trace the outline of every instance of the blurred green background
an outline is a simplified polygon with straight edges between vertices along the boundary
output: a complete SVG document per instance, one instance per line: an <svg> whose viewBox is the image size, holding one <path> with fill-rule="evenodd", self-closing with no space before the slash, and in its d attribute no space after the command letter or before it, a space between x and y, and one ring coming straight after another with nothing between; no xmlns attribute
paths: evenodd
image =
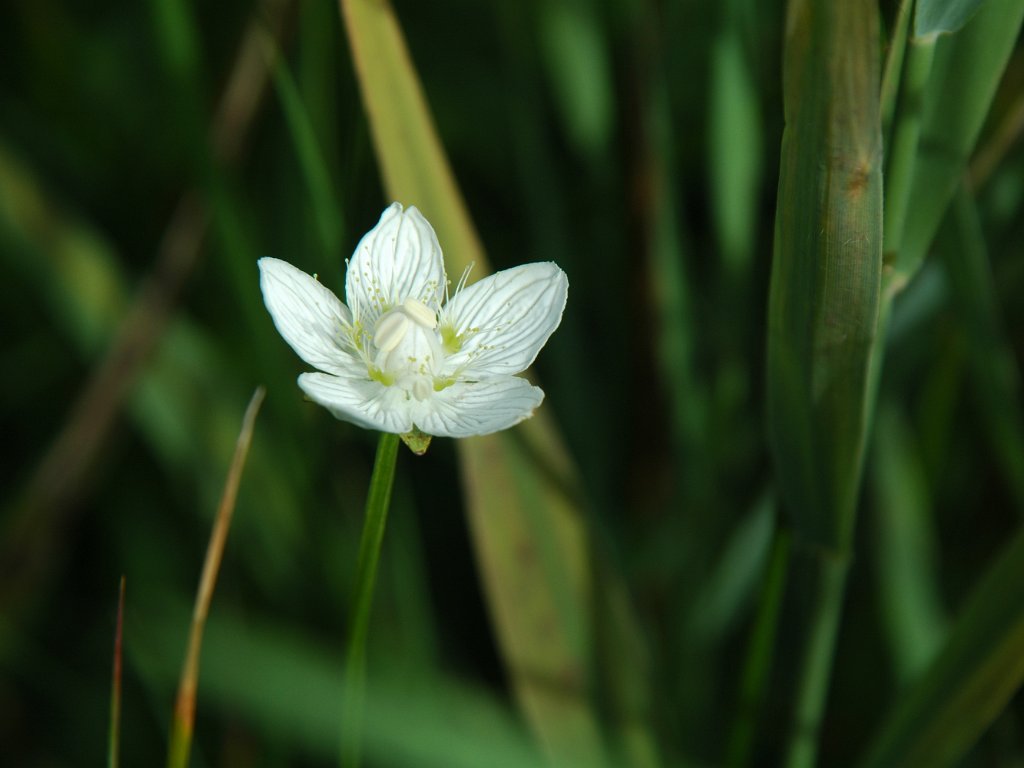
<svg viewBox="0 0 1024 768"><path fill-rule="evenodd" d="M0 763L13 766L92 765L105 759L117 580L127 577L123 764L158 765L164 758L172 702L203 552L246 402L258 383L267 387L211 614L200 679L194 766L329 765L337 749L341 658L374 437L303 401L294 379L305 368L274 330L259 293L256 258L283 257L341 293L345 259L387 203L337 3L326 0L35 1L8 3L0 13L0 355L0 413L6 458L0 464ZM588 0L393 2L449 158L493 267L554 259L570 276L565 319L534 366L548 396L542 409L557 423L580 473L583 519L598 558L622 576L654 688L649 711L662 765L721 765L740 696L740 672L769 555L778 503L765 426L765 337L782 123L781 68L785 5L781 0ZM922 271L895 303L875 425L867 456L852 568L822 744L822 765L852 765L898 691L935 654L948 624L1024 511L1024 435L1018 379L1024 347L1024 48L1017 42L974 155L971 190L958 193ZM464 515L458 462L451 441L438 439L423 459L402 450L370 641L369 765L532 765L542 759L516 704L491 624ZM1024 702L1019 695L964 761L969 766L1024 765ZM776 751L770 689L758 755ZM896 4L882 3L883 30L890 33Z"/></svg>

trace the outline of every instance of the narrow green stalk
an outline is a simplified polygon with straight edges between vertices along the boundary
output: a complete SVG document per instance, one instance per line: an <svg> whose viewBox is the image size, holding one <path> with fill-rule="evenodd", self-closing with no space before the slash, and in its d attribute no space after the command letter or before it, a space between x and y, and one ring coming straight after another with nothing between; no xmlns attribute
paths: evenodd
<svg viewBox="0 0 1024 768"><path fill-rule="evenodd" d="M898 264L898 258L902 242L922 127L924 93L931 72L936 40L911 40L906 53L906 60L902 75L898 107L886 169L883 233L883 254L886 264L895 270L883 273L884 288L898 292L912 276L913 270L910 265Z"/></svg>
<svg viewBox="0 0 1024 768"><path fill-rule="evenodd" d="M889 41L889 45L881 85L881 116L884 136L888 136L894 113L907 42L907 34L914 0L901 0L901 2Z"/></svg>
<svg viewBox="0 0 1024 768"><path fill-rule="evenodd" d="M785 764L786 768L813 768L816 762L822 716L831 674L837 632L841 615L849 556L816 548L795 550L789 579L799 578L809 589L801 596L800 617L807 629L798 656L796 710L793 716Z"/></svg>
<svg viewBox="0 0 1024 768"><path fill-rule="evenodd" d="M358 768L360 756L362 721L365 693L365 652L377 570L393 485L399 440L396 434L382 433L379 440L366 506L357 564L356 595L350 619L350 633L346 662L345 695L343 704L341 765L345 768Z"/></svg>
<svg viewBox="0 0 1024 768"><path fill-rule="evenodd" d="M790 536L787 530L777 525L752 633L743 668L737 716L731 733L726 764L730 768L744 768L749 765L753 751L756 723L767 688L785 589L790 547Z"/></svg>

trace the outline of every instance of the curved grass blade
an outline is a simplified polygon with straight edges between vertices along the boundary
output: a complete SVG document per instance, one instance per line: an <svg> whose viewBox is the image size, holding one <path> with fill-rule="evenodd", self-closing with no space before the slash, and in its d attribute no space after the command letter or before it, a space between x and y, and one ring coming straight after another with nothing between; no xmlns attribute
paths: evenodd
<svg viewBox="0 0 1024 768"><path fill-rule="evenodd" d="M342 207L338 204L329 173L310 117L291 72L281 56L275 39L268 32L261 40L275 87L288 127L291 138L308 188L317 227L324 252L332 260L340 255L342 223Z"/></svg>
<svg viewBox="0 0 1024 768"><path fill-rule="evenodd" d="M923 678L900 700L884 721L861 764L862 768L941 768L955 763L972 745L1001 711L1024 680L1024 591L1018 587L1024 582L1024 530L1020 530L976 588L954 624L948 641Z"/></svg>
<svg viewBox="0 0 1024 768"><path fill-rule="evenodd" d="M183 768L187 766L194 724L200 655L204 629L234 509L241 477L251 442L256 418L265 395L265 388L257 387L246 410L208 546L194 608L187 652L181 675L172 723L167 768Z"/></svg>
<svg viewBox="0 0 1024 768"><path fill-rule="evenodd" d="M995 287L977 208L965 186L960 185L937 243L939 253L947 268L954 297L970 339L969 354L977 401L995 457L1018 512L1024 512L1024 410L1021 403L1022 382L1014 351L1007 339L999 309Z"/></svg>
<svg viewBox="0 0 1024 768"><path fill-rule="evenodd" d="M964 27L955 34L937 39L930 74L923 96L921 133L907 197L914 203L907 209L895 258L887 254L886 293L898 291L916 273L933 241L956 187L959 183L988 112L1001 77L1017 40L1024 17L1024 4L1017 0L989 0Z"/></svg>
<svg viewBox="0 0 1024 768"><path fill-rule="evenodd" d="M761 155L762 123L755 82L742 45L740 14L735 3L725 3L727 14L725 25L712 51L709 117L709 143L710 167L716 170L710 176L712 211L717 239L724 263L733 274L747 272L753 255L757 226L762 160Z"/></svg>
<svg viewBox="0 0 1024 768"><path fill-rule="evenodd" d="M904 418L896 406L883 404L879 409L874 431L872 469L875 506L872 558L877 572L877 591L881 605L883 627L886 633L896 679L901 684L917 678L937 654L946 635L948 622L942 601L937 560L938 547L927 490L927 476Z"/></svg>

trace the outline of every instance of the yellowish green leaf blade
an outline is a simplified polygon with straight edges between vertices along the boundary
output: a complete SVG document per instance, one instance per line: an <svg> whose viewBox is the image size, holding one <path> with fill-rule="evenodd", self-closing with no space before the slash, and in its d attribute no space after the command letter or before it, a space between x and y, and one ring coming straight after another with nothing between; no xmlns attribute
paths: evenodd
<svg viewBox="0 0 1024 768"><path fill-rule="evenodd" d="M865 768L941 768L955 763L987 728L1024 681L1024 591L1018 587L1024 582L1024 531L1019 531L976 588L953 627L949 638L935 662L920 680L898 702L882 724L861 765Z"/></svg>

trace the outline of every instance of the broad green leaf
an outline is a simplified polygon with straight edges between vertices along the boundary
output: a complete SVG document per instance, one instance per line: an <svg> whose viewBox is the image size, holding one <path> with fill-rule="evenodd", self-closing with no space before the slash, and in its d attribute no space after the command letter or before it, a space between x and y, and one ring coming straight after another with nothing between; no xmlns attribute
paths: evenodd
<svg viewBox="0 0 1024 768"><path fill-rule="evenodd" d="M574 470L544 409L514 431L459 441L458 448L471 531L496 632L518 699L539 740L556 763L602 765L605 759L596 713L590 700L592 563L578 502L572 494ZM453 275L474 263L477 279L488 272L484 253L446 159L397 20L389 4L378 0L342 0L341 5L360 86L387 194L398 201L418 206L434 225Z"/></svg>
<svg viewBox="0 0 1024 768"><path fill-rule="evenodd" d="M865 404L868 358L876 337L881 271L881 155L876 13L865 0L838 4L819 4L796 0L790 4L784 73L785 131L783 137L774 255L769 302L768 359L768 401L771 438L785 506L798 533L813 543L843 551L848 546L859 482L866 422Z"/></svg>
<svg viewBox="0 0 1024 768"><path fill-rule="evenodd" d="M915 37L922 38L956 32L967 23L970 19L988 0L917 0L915 13L914 30Z"/></svg>
<svg viewBox="0 0 1024 768"><path fill-rule="evenodd" d="M976 588L961 612L947 641L936 660L920 680L895 703L870 746L861 768L942 768L957 762L1003 709L1024 680L1024 590L1019 589L1024 580L1024 531L1019 531Z"/></svg>

